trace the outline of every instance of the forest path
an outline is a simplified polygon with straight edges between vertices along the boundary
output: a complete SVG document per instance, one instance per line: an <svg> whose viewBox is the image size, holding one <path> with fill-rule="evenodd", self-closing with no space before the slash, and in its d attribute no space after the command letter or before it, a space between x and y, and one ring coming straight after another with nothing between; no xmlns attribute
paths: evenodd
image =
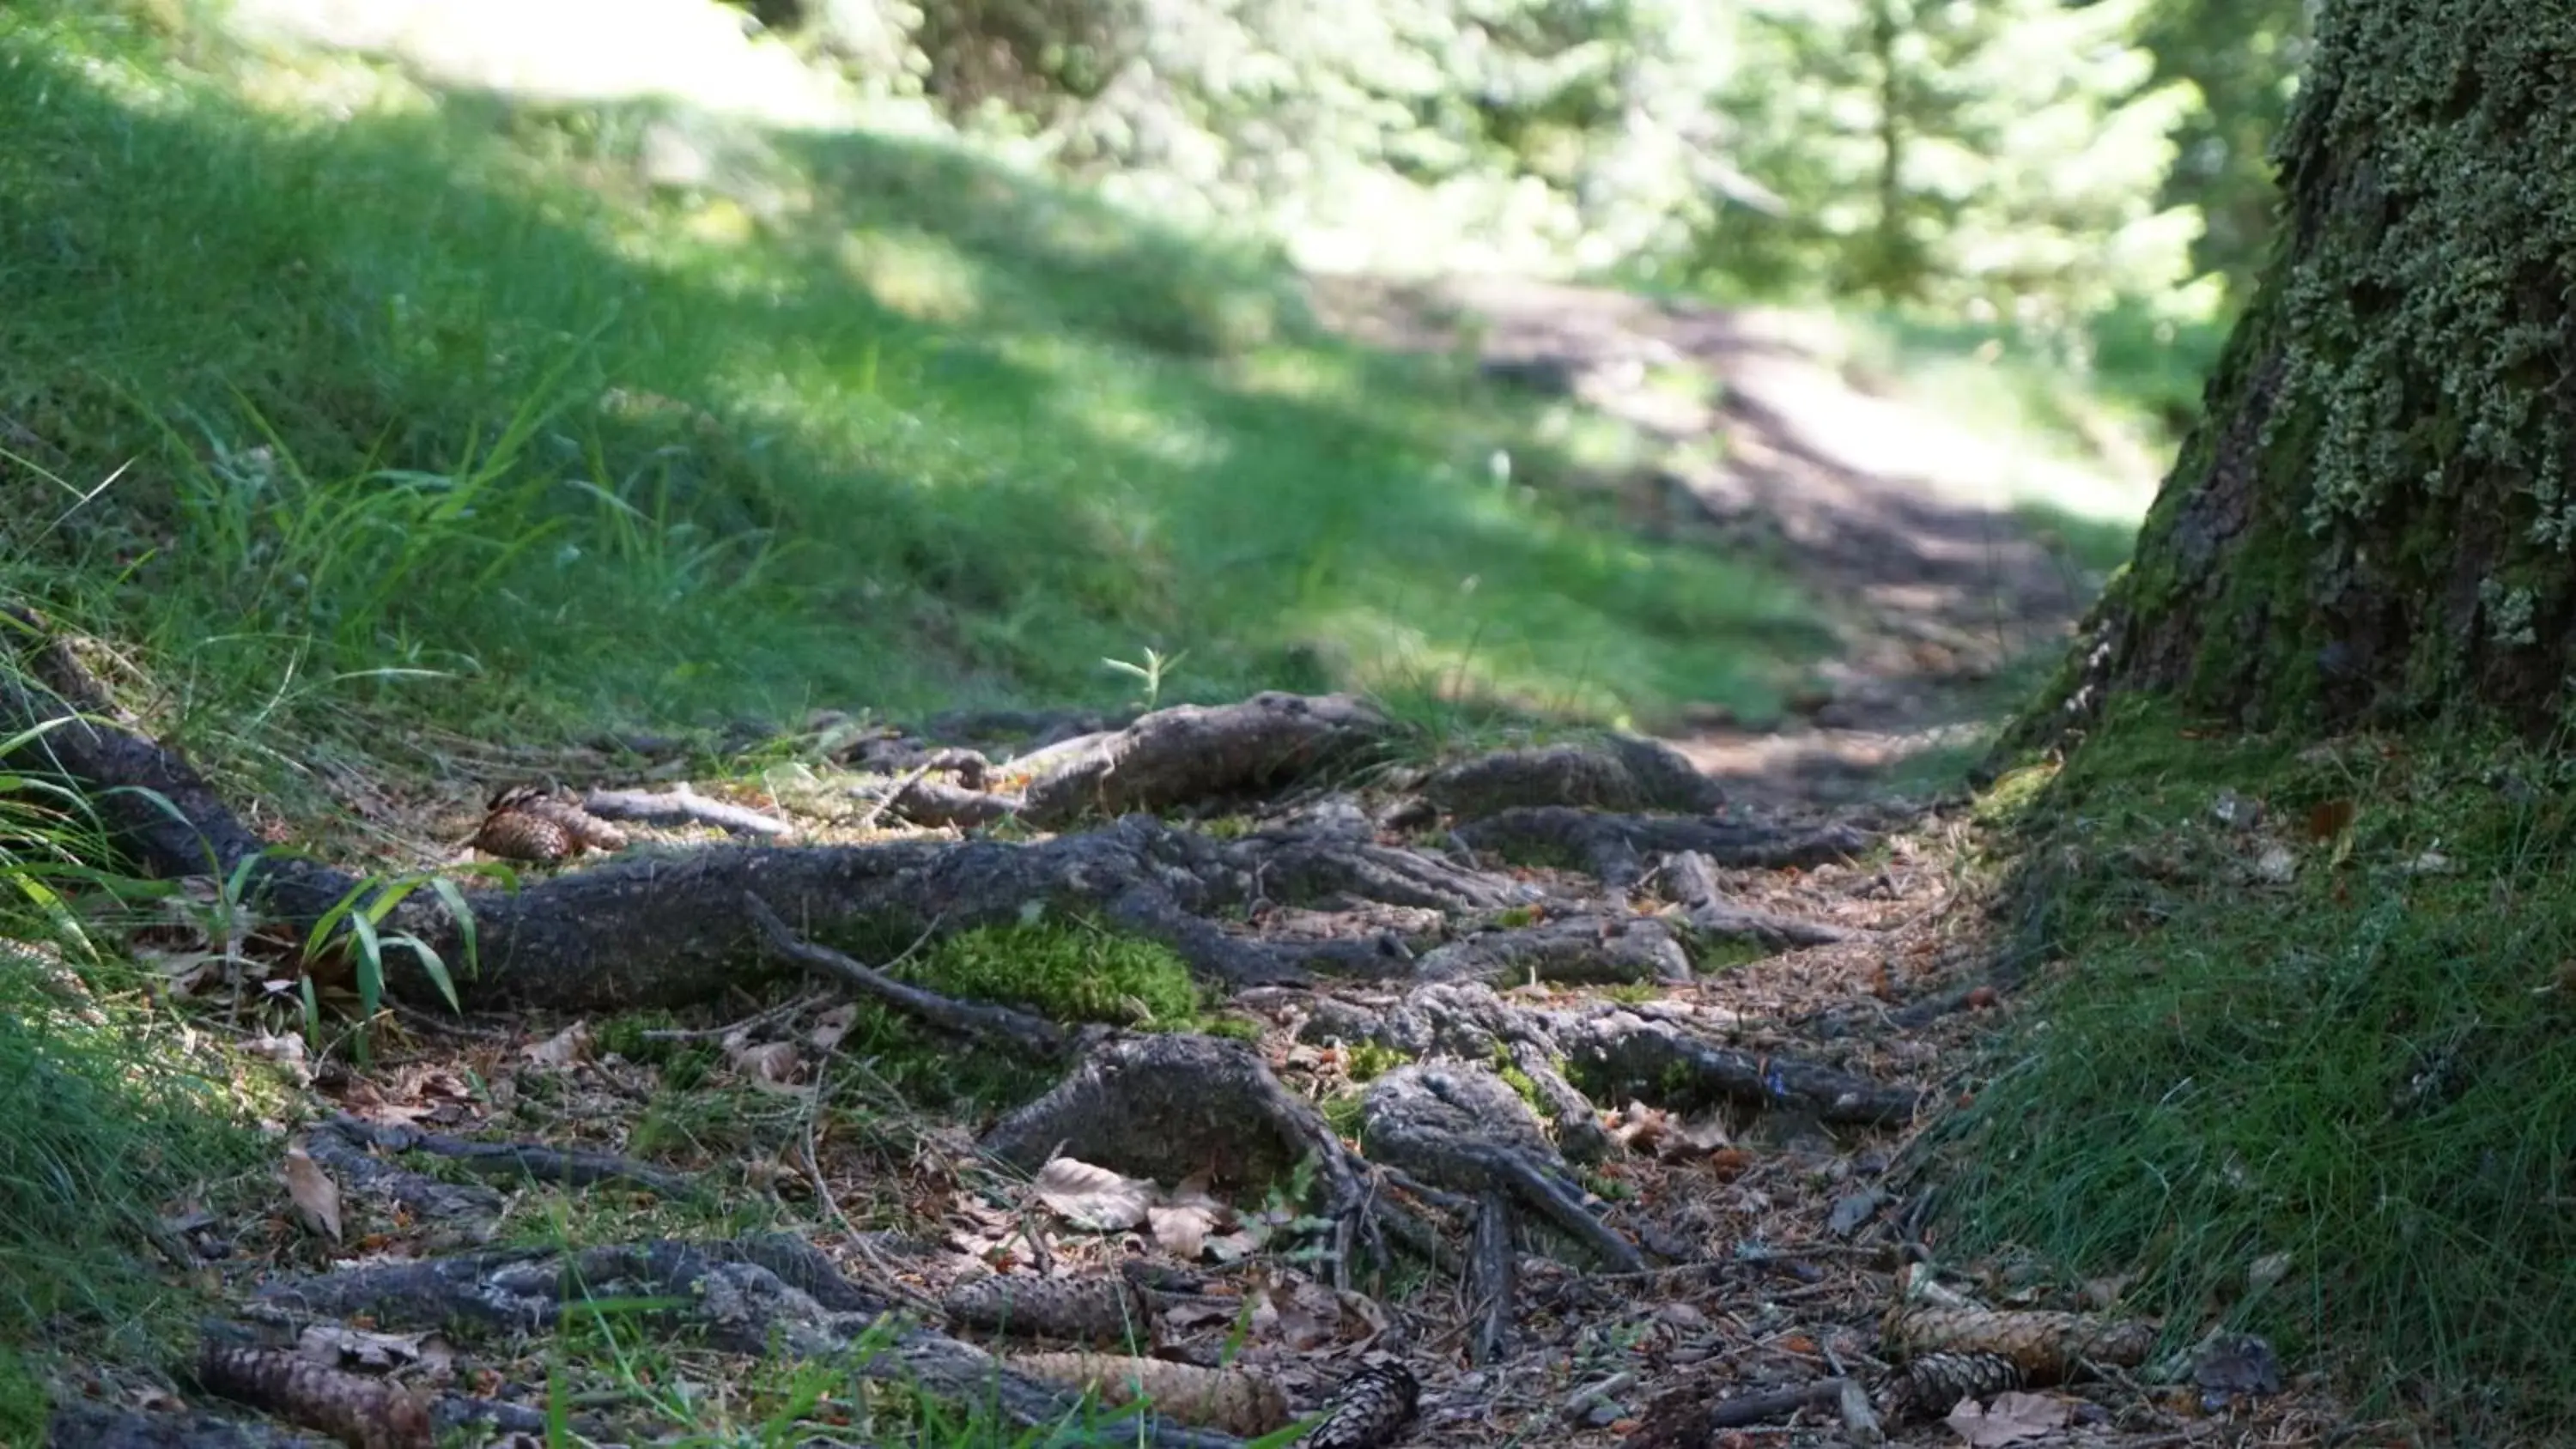
<svg viewBox="0 0 2576 1449"><path fill-rule="evenodd" d="M1883 795L1925 751L1970 743L2012 693L2002 678L2013 665L2057 650L2104 583L2033 510L2114 523L2141 515L2160 475L2159 461L2106 439L2104 463L2066 462L2010 431L1953 414L1850 361L1845 331L1829 317L1781 309L1733 309L1520 277L1456 277L1425 285L1319 277L1311 290L1324 321L1354 339L1397 350L1475 351L1485 371L1564 398L1633 430L1646 445L1635 467L1586 482L1618 493L1624 515L1650 531L1758 556L1789 575L1822 605L1839 644L1777 728L1749 728L1719 712L1689 721L1666 737L1738 798L1776 803L1844 801Z"/></svg>

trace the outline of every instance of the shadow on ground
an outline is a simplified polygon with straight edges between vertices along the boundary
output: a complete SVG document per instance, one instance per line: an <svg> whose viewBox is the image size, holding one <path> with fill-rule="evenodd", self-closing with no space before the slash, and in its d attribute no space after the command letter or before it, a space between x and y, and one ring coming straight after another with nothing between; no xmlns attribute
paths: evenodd
<svg viewBox="0 0 2576 1449"><path fill-rule="evenodd" d="M1424 288L1341 280L1319 284L1323 307L1342 327L1383 347L1478 353L1487 371L1625 422L1649 443L1590 485L1619 495L1649 529L1769 564L1818 601L1836 642L1784 720L1752 730L1719 710L1687 715L1668 733L1703 767L1751 798L1838 798L1885 789L1972 745L1981 725L2014 701L2035 662L2053 657L2126 549L2131 525L2104 514L2104 499L2138 495L2140 484L2043 457L1900 398L1874 395L1847 376L1830 322L1798 314L1660 301L1594 288L1499 278L1461 278Z"/></svg>
<svg viewBox="0 0 2576 1449"><path fill-rule="evenodd" d="M550 109L457 90L438 115L354 113L323 127L252 111L209 86L171 86L147 107L99 86L73 46L27 52L0 92L17 148L0 165L18 266L0 286L0 414L64 480L99 478L125 456L147 459L88 519L93 552L154 557L137 582L191 596L179 623L225 618L241 675L273 681L294 642L325 625L343 674L399 661L494 682L481 707L510 707L509 689L551 691L596 714L659 718L831 705L904 711L1029 699L1115 704L1133 685L1100 661L1188 652L1164 699L1336 685L1491 697L1530 714L1597 718L1708 705L1765 713L1825 640L1797 588L1758 562L1612 528L1484 479L1485 459L1507 446L1542 480L1553 467L1512 397L1468 369L1374 356L1317 334L1269 259L1190 243L1089 200L942 148L863 134L702 127L657 102ZM544 532L543 549L411 548L399 588L382 583L380 540L282 569L274 557L335 504L288 516L264 487L202 465L275 436L321 492L385 469L446 477L521 413L513 513L486 523Z"/></svg>

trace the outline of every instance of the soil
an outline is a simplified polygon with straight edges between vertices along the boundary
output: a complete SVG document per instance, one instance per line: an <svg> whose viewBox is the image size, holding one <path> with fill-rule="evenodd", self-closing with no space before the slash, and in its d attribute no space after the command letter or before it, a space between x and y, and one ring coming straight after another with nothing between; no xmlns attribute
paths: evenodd
<svg viewBox="0 0 2576 1449"><path fill-rule="evenodd" d="M1596 485L1624 491L1647 526L1769 560L1824 607L1838 644L1782 722L1757 729L1725 718L1683 722L1660 733L1738 798L1771 804L1881 798L1924 751L1974 742L2011 695L1996 682L2011 665L2061 649L2104 581L2076 564L2048 532L2015 514L2016 497L2051 497L2086 507L2143 511L2160 465L2113 438L2100 439L2106 458L2090 466L2064 462L1944 416L1845 360L1841 332L1824 317L1774 309L1732 309L1518 277L1475 277L1406 285L1343 277L1314 279L1310 295L1325 324L1376 346L1454 354L1470 346L1487 370L1628 423L1651 442L1648 464Z"/></svg>

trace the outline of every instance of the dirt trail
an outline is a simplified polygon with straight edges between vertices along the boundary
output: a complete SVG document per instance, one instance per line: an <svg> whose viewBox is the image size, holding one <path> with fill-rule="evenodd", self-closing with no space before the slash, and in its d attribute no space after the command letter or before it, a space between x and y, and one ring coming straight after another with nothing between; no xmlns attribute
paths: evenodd
<svg viewBox="0 0 2576 1449"><path fill-rule="evenodd" d="M1881 395L1853 377L1833 323L1808 313L1663 302L1618 291L1505 277L1470 277L1408 287L1351 278L1316 279L1312 293L1327 324L1380 347L1453 351L1471 336L1488 372L1565 396L1633 427L1655 443L1658 460L1631 477L1603 481L1625 492L1651 524L1768 558L1824 605L1841 643L1782 728L1752 730L1722 718L1695 721L1670 741L1739 798L1777 803L1862 799L1885 793L1890 771L1922 750L1973 736L1996 701L1992 680L2010 663L2063 642L2101 584L2013 510L2018 501L2042 498L2103 512L2141 509L2154 484L2153 460L2131 459L2118 474L2041 457L1901 396Z"/></svg>

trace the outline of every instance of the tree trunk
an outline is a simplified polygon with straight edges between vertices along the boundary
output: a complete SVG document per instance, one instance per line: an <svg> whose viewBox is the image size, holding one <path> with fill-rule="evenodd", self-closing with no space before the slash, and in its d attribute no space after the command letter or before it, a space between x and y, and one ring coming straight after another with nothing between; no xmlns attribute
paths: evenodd
<svg viewBox="0 0 2576 1449"><path fill-rule="evenodd" d="M2576 478L2576 348L2568 300L2576 288L2576 176L2562 164L2576 140L2576 24L2562 11L2483 0L2339 0L2321 19L2309 76L2276 150L2287 207L2275 255L2206 392L2204 415L2150 514L2134 561L2095 610L2088 642L2014 743L2032 745L2085 718L2115 691L2162 691L2193 710L2246 728L2387 726L2446 716L2545 729L2565 707L2561 685L2576 668Z"/></svg>

